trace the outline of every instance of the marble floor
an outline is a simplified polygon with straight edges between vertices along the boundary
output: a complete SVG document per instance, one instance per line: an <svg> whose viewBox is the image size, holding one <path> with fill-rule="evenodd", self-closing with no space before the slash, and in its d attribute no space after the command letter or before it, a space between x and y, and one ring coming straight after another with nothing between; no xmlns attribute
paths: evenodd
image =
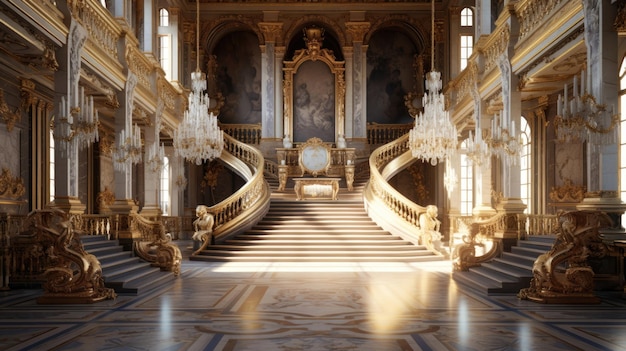
<svg viewBox="0 0 626 351"><path fill-rule="evenodd" d="M547 305L518 300L515 295L487 296L466 290L451 279L450 261L416 265L403 263L387 264L368 263L310 264L265 263L247 264L195 262L185 259L181 275L173 285L159 287L140 296L119 295L116 299L89 305L37 305L36 300L41 290L16 290L0 292L0 350L225 350L234 351L357 350L361 351L426 350L626 350L626 301L619 292L601 292L602 303L597 305Z"/></svg>

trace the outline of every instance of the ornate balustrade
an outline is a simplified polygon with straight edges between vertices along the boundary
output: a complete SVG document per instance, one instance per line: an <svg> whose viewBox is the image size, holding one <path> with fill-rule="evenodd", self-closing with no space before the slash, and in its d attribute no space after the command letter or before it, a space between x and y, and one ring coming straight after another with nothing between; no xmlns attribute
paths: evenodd
<svg viewBox="0 0 626 351"><path fill-rule="evenodd" d="M368 144L373 145L380 145L389 143L395 140L408 133L413 127L413 123L401 124L388 124L368 123L367 128L367 136Z"/></svg>
<svg viewBox="0 0 626 351"><path fill-rule="evenodd" d="M221 124L220 122L219 127L227 134L239 141L243 143L254 145L259 145L261 140L262 132L260 123L256 124Z"/></svg>
<svg viewBox="0 0 626 351"><path fill-rule="evenodd" d="M221 240L230 235L246 229L261 218L268 211L270 192L269 187L264 177L265 161L260 151L225 134L225 145L224 152L228 152L231 156L222 154L222 160L228 161L230 156L247 163L252 171L251 175L243 186L233 194L221 202L208 208L208 212L214 216L214 224L212 234L214 240ZM191 255L195 255L211 244L209 240L205 240L199 249Z"/></svg>
<svg viewBox="0 0 626 351"><path fill-rule="evenodd" d="M370 156L369 162L370 172L370 179L364 191L364 196L367 210L370 216L380 225L387 230L402 237L407 240L416 244L420 244L420 225L419 220L421 215L426 213L426 208L411 201L400 193L388 183L387 179L393 176L398 170L414 161L408 146L408 133L399 138L374 150ZM445 255L440 251L435 249L436 245L432 245L429 249L436 255Z"/></svg>

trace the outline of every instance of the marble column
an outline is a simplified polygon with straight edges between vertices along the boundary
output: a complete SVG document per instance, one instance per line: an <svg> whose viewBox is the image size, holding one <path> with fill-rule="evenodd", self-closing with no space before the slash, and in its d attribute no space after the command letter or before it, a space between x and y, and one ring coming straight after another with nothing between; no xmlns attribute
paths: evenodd
<svg viewBox="0 0 626 351"><path fill-rule="evenodd" d="M127 163L125 167L116 167L114 178L114 187L115 201L110 207L111 213L119 215L120 221L116 227L118 228L117 237L126 249L131 249L133 241L140 237L140 233L133 233L130 226L130 218L128 215L132 213L137 213L138 207L133 198L133 175L134 165ZM134 90L137 83L137 76L133 73L129 71L124 90L117 95L120 102L120 108L116 110L115 119L115 129L116 141L115 145L118 145L120 134L125 129L127 134L131 132L134 98ZM114 154L114 162L118 162Z"/></svg>
<svg viewBox="0 0 626 351"><path fill-rule="evenodd" d="M260 22L259 27L264 35L265 43L261 48L262 59L261 64L262 70L261 74L262 106L262 138L267 138L282 139L283 135L283 131L282 108L277 108L280 104L282 100L281 84L282 80L282 71L281 66L282 58L276 54L281 51L276 49L276 43L279 39L283 24L276 22Z"/></svg>
<svg viewBox="0 0 626 351"><path fill-rule="evenodd" d="M152 156L158 157L158 151L161 146L160 141L161 118L164 108L164 104L162 100L158 101L153 124L144 128L145 135L144 140L144 150L147 150L144 154L144 196L143 205L141 212L144 216L151 217L159 217L162 213L159 202L160 196L160 179L163 159L159 165L159 159L149 159L149 150L157 150L157 154Z"/></svg>
<svg viewBox="0 0 626 351"><path fill-rule="evenodd" d="M59 208L69 213L76 214L84 213L86 206L79 200L79 160L78 147L77 143L70 139L61 140L62 136L67 134L68 125L62 120L70 117L72 109L79 106L79 87L81 60L81 52L88 35L87 30L72 17L66 45L59 50L56 55L59 63L59 68L55 73L55 104L58 108L58 114L55 118L55 168L55 195L51 207Z"/></svg>
<svg viewBox="0 0 626 351"><path fill-rule="evenodd" d="M352 145L359 140L367 146L367 120L366 116L367 108L367 45L364 45L365 36L370 30L371 24L358 17L358 13L354 13L350 15L354 21L346 22L346 28L352 39L352 50L351 61L349 66L350 70L346 70L347 79L350 83L351 94L346 94L351 98L350 105L351 112L352 128L350 136L353 141Z"/></svg>
<svg viewBox="0 0 626 351"><path fill-rule="evenodd" d="M598 103L606 105L608 110L617 112L619 87L617 54L618 44L618 37L613 25L617 11L616 6L609 0L583 0L585 45L587 49L587 67L588 75L587 79L590 84L591 93ZM626 235L620 219L626 208L626 204L621 201L619 195L619 171L618 142L607 145L599 145L589 142L587 146L587 186L588 192L583 201L577 208L582 210L593 209L607 212L614 222L614 227L602 231L606 238L615 238L624 239ZM610 117L607 113L602 122L604 128L610 124ZM590 79L590 77L601 77L601 79ZM615 131L620 130L618 125Z"/></svg>

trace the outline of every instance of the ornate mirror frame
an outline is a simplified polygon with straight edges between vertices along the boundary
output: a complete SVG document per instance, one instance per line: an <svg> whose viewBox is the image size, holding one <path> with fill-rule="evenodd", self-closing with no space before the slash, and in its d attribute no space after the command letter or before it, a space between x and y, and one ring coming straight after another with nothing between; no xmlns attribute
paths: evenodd
<svg viewBox="0 0 626 351"><path fill-rule="evenodd" d="M335 57L332 51L327 49L320 49L323 39L324 29L317 27L304 28L306 49L296 50L292 61L283 61L283 68L284 75L283 90L284 116L284 134L293 137L294 133L294 91L293 87L294 83L294 77L301 65L308 61L320 61L326 64L334 76L335 86L334 110L335 114L335 144L339 135L345 135L345 96L346 92L345 79L345 61L336 61Z"/></svg>
<svg viewBox="0 0 626 351"><path fill-rule="evenodd" d="M299 163L303 174L309 173L316 177L320 174L326 174L331 162L331 156L330 147L318 138L311 138L299 147Z"/></svg>

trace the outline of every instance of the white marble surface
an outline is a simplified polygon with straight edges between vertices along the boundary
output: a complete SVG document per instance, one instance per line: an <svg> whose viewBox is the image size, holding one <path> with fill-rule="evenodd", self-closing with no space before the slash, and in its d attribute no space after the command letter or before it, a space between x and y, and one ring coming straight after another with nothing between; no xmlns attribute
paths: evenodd
<svg viewBox="0 0 626 351"><path fill-rule="evenodd" d="M164 286L139 296L120 295L117 299L91 305L69 306L53 306L37 305L35 299L41 292L37 290L20 290L0 292L0 349L5 350L264 350L399 350L617 350L626 348L626 334L622 332L626 317L626 302L619 292L602 293L602 304L589 306L547 305L518 300L514 295L487 296L460 288L450 277L450 262L436 262L424 264L390 263L295 264L283 263L206 263L185 259L181 275L172 286ZM189 254L188 245L184 242L183 251Z"/></svg>

